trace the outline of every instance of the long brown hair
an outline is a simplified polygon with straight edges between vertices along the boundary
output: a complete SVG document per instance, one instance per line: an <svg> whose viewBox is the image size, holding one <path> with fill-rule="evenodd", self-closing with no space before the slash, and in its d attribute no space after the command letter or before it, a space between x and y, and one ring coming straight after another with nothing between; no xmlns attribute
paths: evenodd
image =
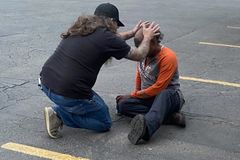
<svg viewBox="0 0 240 160"><path fill-rule="evenodd" d="M109 18L92 15L89 15L85 16L79 16L76 22L65 32L61 34L61 38L65 39L66 38L70 36L76 35L85 36L86 36L94 32L97 28L101 27L105 27L110 31L114 33L116 33L118 28L117 23L112 20Z"/></svg>

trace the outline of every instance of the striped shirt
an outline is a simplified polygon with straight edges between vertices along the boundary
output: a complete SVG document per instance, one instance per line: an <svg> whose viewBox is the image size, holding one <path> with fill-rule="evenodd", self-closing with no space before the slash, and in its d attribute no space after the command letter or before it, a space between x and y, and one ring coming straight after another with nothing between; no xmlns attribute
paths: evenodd
<svg viewBox="0 0 240 160"><path fill-rule="evenodd" d="M132 97L138 98L142 98L155 96L165 89L170 88L181 91L178 89L180 88L179 77L177 58L175 53L170 49L166 47L162 47L160 52L154 57L150 59L148 58L147 58L140 62L138 64L136 76L136 89L131 94Z"/></svg>

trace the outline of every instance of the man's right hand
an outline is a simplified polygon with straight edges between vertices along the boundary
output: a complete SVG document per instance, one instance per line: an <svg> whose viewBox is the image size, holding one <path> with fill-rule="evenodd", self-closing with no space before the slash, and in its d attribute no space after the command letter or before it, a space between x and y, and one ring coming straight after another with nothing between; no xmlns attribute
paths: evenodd
<svg viewBox="0 0 240 160"><path fill-rule="evenodd" d="M141 28L143 23L145 23L147 22L139 21L136 25L131 31L132 33L132 37L134 37L134 36L139 29Z"/></svg>

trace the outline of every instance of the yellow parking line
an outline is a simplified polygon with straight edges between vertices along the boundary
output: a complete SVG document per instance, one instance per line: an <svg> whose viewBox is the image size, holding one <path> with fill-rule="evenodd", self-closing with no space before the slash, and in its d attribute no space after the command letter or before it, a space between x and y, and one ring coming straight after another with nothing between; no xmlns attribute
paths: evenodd
<svg viewBox="0 0 240 160"><path fill-rule="evenodd" d="M240 27L232 26L227 26L227 28L234 29L240 29Z"/></svg>
<svg viewBox="0 0 240 160"><path fill-rule="evenodd" d="M240 48L240 46L238 45L233 45L225 44L217 43L203 42L199 42L199 44L206 45L218 46L225 47L236 48Z"/></svg>
<svg viewBox="0 0 240 160"><path fill-rule="evenodd" d="M240 84L238 83L233 83L222 81L212 80L197 78L191 77L187 77L181 76L180 79L185 80L200 82L205 83L215 84L227 86L240 88Z"/></svg>
<svg viewBox="0 0 240 160"><path fill-rule="evenodd" d="M0 147L9 150L10 150L26 154L34 156L48 159L57 160L89 160L89 159L78 157L74 157L70 155L47 150L38 148L25 145L21 144L19 144L10 142L8 143L4 144Z"/></svg>

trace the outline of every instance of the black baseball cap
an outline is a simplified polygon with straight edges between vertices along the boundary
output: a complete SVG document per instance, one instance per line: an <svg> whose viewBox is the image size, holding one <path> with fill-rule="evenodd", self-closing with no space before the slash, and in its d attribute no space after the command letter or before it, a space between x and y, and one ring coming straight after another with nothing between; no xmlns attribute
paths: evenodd
<svg viewBox="0 0 240 160"><path fill-rule="evenodd" d="M112 4L108 3L102 3L104 4L100 4L95 10L94 15L98 16L102 16L106 17L111 18L115 21L116 21L118 26L124 26L124 25L119 19L119 12L117 8L117 7Z"/></svg>

